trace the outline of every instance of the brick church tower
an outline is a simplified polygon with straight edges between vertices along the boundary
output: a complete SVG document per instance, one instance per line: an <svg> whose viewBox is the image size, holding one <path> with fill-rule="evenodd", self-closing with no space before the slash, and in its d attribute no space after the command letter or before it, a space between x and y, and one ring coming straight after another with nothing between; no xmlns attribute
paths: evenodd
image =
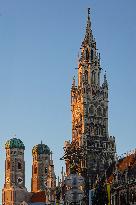
<svg viewBox="0 0 136 205"><path fill-rule="evenodd" d="M6 152L5 169L5 182L4 187L2 191L2 204L5 205L18 205L27 198L27 193L28 193L25 187L25 170L24 151L25 147L23 143L20 139L14 138L9 140L8 140L5 145Z"/></svg>
<svg viewBox="0 0 136 205"><path fill-rule="evenodd" d="M35 193L45 192L46 198L46 202L51 201L55 201L55 194L56 182L56 178L54 170L54 166L52 158L52 153L47 145L46 145L41 142L41 144L35 145L32 150L33 159L32 170L31 190L34 194Z"/></svg>
<svg viewBox="0 0 136 205"><path fill-rule="evenodd" d="M92 187L95 181L98 176L100 177L104 175L105 171L114 160L115 156L116 149L115 142L115 138L110 136L108 130L108 83L106 77L106 72L104 75L104 79L102 84L101 76L100 55L97 51L96 42L93 36L91 26L90 15L90 11L88 8L88 15L87 20L86 31L84 39L81 46L81 50L80 57L78 63L78 82L77 84L74 76L71 91L71 100L72 122L72 142L76 142L79 147L84 147L84 155L86 156L86 160L81 160L80 163L81 172L86 174L88 176L89 186ZM66 168L67 174L69 174L70 166L69 162L70 161L66 160ZM66 148L70 146L69 142L65 142Z"/></svg>

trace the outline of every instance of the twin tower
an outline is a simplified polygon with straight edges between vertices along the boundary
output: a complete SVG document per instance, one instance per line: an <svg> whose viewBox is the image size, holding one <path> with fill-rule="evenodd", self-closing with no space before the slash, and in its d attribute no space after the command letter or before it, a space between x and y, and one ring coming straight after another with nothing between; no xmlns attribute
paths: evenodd
<svg viewBox="0 0 136 205"><path fill-rule="evenodd" d="M49 201L54 201L55 195L54 193L56 185L56 177L54 171L54 167L52 157L52 153L47 145L41 143L33 147L32 152L33 159L32 168L31 190L31 192L28 192L25 186L25 168L24 153L25 147L23 143L20 139L15 138L11 138L13 139L8 140L5 145L6 152L5 169L5 182L2 194L2 204L7 205L12 205L16 204L17 205L24 201L27 203L34 202L35 202L34 198L38 198L42 193L43 192L49 192L46 196L45 202Z"/></svg>

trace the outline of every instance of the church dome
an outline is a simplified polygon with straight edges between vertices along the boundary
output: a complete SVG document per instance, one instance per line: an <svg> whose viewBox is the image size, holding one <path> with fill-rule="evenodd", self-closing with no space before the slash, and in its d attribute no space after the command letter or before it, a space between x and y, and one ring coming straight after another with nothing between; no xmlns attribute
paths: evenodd
<svg viewBox="0 0 136 205"><path fill-rule="evenodd" d="M32 154L39 154L37 155L44 154L50 154L50 150L48 146L44 144L43 145L41 141L41 144L35 145L32 150Z"/></svg>
<svg viewBox="0 0 136 205"><path fill-rule="evenodd" d="M9 140L5 143L5 149L15 149L13 148L25 149L24 143L19 139L15 138L13 138Z"/></svg>

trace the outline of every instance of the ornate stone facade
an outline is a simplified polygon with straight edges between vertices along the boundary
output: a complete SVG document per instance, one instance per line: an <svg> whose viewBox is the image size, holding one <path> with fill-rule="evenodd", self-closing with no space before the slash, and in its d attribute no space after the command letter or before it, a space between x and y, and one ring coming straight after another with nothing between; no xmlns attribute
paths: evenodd
<svg viewBox="0 0 136 205"><path fill-rule="evenodd" d="M78 81L77 86L75 77L74 76L71 91L71 100L72 122L72 141L77 143L79 147L84 147L84 155L86 156L86 160L81 160L80 166L82 171L80 171L88 176L89 186L93 186L94 181L95 181L97 176L101 177L105 172L109 165L114 161L116 149L115 142L115 138L110 136L108 130L108 83L106 77L106 72L104 75L104 80L101 84L101 76L100 55L97 51L95 38L94 38L92 33L91 26L90 16L88 11L87 23L85 36L81 46L81 52L78 64ZM66 164L67 176L70 171L70 165L68 160L66 160ZM69 146L67 142L67 146Z"/></svg>

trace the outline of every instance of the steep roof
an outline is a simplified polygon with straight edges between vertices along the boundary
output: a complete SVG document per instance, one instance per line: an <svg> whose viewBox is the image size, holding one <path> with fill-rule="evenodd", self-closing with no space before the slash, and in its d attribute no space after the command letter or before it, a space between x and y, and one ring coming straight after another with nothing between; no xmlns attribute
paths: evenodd
<svg viewBox="0 0 136 205"><path fill-rule="evenodd" d="M41 192L33 193L33 194L31 198L31 203L40 202L44 202L45 205L46 199L45 191L39 191Z"/></svg>
<svg viewBox="0 0 136 205"><path fill-rule="evenodd" d="M119 171L124 172L127 168L128 170L128 166L131 170L136 164L136 152L127 156L122 159L119 160L117 164L117 167Z"/></svg>
<svg viewBox="0 0 136 205"><path fill-rule="evenodd" d="M107 174L108 178L108 183L112 183L114 178L114 173L115 169L117 168L117 172L118 171L123 174L124 171L127 170L128 170L128 171L130 174L131 177L132 173L135 173L136 175L136 149L135 152L134 152L130 154L125 157L121 158L117 161L118 162L114 164L114 167L112 167L109 168L113 170L112 171L108 176ZM116 168L115 167L116 166L117 166Z"/></svg>

